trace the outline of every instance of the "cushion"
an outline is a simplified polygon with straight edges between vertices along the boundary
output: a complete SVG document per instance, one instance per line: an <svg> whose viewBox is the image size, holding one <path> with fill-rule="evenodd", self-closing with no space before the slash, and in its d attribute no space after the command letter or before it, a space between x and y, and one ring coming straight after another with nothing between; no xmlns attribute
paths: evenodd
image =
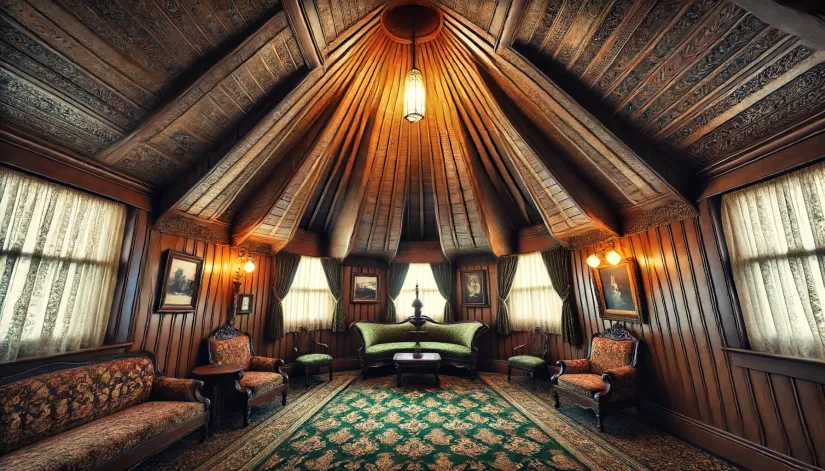
<svg viewBox="0 0 825 471"><path fill-rule="evenodd" d="M140 404L67 431L22 448L0 458L0 469L9 470L44 471L71 469L96 469L119 454L140 445L150 439L159 435L175 426L195 417L204 411L202 404L194 402L154 401Z"/></svg>
<svg viewBox="0 0 825 471"><path fill-rule="evenodd" d="M230 339L220 340L211 340L210 345L213 362L220 362L223 364L233 363L242 365L245 370L249 365L252 354L251 354L249 337L242 335Z"/></svg>
<svg viewBox="0 0 825 471"><path fill-rule="evenodd" d="M436 324L428 322L422 327L429 335L429 339L435 342L439 342L456 344L471 348L473 339L479 329L483 327L483 324L479 322L466 322L451 324Z"/></svg>
<svg viewBox="0 0 825 471"><path fill-rule="evenodd" d="M265 372L247 371L239 382L241 386L252 390L252 397L255 397L265 393L277 387L283 383L283 377L281 374L269 372Z"/></svg>
<svg viewBox="0 0 825 471"><path fill-rule="evenodd" d="M401 342L407 342L411 340L410 331L415 329L408 321L400 324L385 324L364 322L360 322L356 324L363 337L366 348L376 344L381 344Z"/></svg>
<svg viewBox="0 0 825 471"><path fill-rule="evenodd" d="M391 360L395 353L409 353L415 351L415 342L395 342L373 345L365 350L365 358L372 361L385 360ZM468 361L472 359L472 352L470 348L461 345L439 342L421 342L422 351L438 353L445 359L463 360Z"/></svg>
<svg viewBox="0 0 825 471"><path fill-rule="evenodd" d="M324 354L308 354L300 356L296 360L296 364L303 366L324 366L328 365L332 363L333 359L330 355Z"/></svg>
<svg viewBox="0 0 825 471"><path fill-rule="evenodd" d="M630 341L618 341L606 338L596 337L592 342L590 361L592 373L600 374L612 369L630 365L634 346L634 342Z"/></svg>
<svg viewBox="0 0 825 471"><path fill-rule="evenodd" d="M592 398L595 393L606 390L606 385L599 375L595 374L566 374L558 376L558 386L562 389L587 397Z"/></svg>
<svg viewBox="0 0 825 471"><path fill-rule="evenodd" d="M546 366L546 361L540 358L534 356L528 355L518 355L520 356L515 356L508 359L509 366L521 368L526 369L534 369Z"/></svg>
<svg viewBox="0 0 825 471"><path fill-rule="evenodd" d="M136 356L74 368L61 370L0 386L0 444L0 455L29 444L124 410L147 401L151 393L154 374L154 365L148 357Z"/></svg>

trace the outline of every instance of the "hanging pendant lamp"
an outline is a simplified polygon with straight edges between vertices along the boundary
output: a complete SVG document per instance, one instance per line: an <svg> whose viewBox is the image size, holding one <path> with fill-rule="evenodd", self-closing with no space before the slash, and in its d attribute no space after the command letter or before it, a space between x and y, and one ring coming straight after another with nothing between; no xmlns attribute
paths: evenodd
<svg viewBox="0 0 825 471"><path fill-rule="evenodd" d="M424 118L425 106L425 92L422 72L416 68L415 45L415 29L413 24L412 33L412 68L406 73L405 83L403 109L403 117L412 123L416 123Z"/></svg>

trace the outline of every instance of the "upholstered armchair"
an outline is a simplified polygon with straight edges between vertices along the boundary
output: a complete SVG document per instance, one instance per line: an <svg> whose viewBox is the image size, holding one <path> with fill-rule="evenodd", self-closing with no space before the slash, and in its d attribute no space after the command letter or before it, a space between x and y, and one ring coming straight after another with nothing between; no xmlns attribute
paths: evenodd
<svg viewBox="0 0 825 471"><path fill-rule="evenodd" d="M638 357L639 341L620 324L616 324L602 334L594 334L591 340L587 359L559 360L560 372L551 378L553 390L554 405L558 409L560 396L582 407L593 410L596 414L599 430L604 431L603 421L606 413L637 404L636 367Z"/></svg>
<svg viewBox="0 0 825 471"><path fill-rule="evenodd" d="M294 333L295 337L295 345L294 350L296 357L295 363L303 369L306 384L308 385L308 378L311 370L319 370L324 368L328 368L330 381L332 381L333 375L332 366L333 358L328 353L329 348L328 345L315 341L312 331L307 328L302 326ZM321 347L325 353L315 353L317 347Z"/></svg>
<svg viewBox="0 0 825 471"><path fill-rule="evenodd" d="M509 383L511 379L512 369L523 371L530 377L531 383L531 387L534 387L534 379L535 373L542 371L546 371L547 367L546 357L547 355L548 334L542 331L539 327L535 327L530 333L529 343L518 346L513 349L513 355L507 360L508 364L508 375L507 379ZM520 350L521 354L517 355Z"/></svg>
<svg viewBox="0 0 825 471"><path fill-rule="evenodd" d="M209 363L214 364L239 364L243 369L237 373L235 380L235 394L230 401L242 409L244 426L248 426L251 411L251 407L266 403L279 395L282 395L282 405L286 406L288 389L288 376L280 370L284 364L283 360L259 356L255 355L250 335L239 331L229 324L224 324L213 333L208 340L208 347Z"/></svg>

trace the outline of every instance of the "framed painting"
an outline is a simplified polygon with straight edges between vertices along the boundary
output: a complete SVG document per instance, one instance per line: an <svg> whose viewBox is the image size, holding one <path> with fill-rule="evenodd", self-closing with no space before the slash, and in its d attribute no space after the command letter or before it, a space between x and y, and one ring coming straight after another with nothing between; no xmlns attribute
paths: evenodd
<svg viewBox="0 0 825 471"><path fill-rule="evenodd" d="M592 269L592 273L601 317L608 320L639 323L644 323L643 305L640 298L641 286L639 285L638 266L634 259L628 258L615 265L604 263L596 268Z"/></svg>
<svg viewBox="0 0 825 471"><path fill-rule="evenodd" d="M486 270L480 270L462 271L461 274L462 301L464 306L475 307L489 307L487 280L487 275Z"/></svg>
<svg viewBox="0 0 825 471"><path fill-rule="evenodd" d="M163 270L157 312L190 312L196 309L199 291L203 259L177 251L169 250L166 257L166 263Z"/></svg>
<svg viewBox="0 0 825 471"><path fill-rule="evenodd" d="M352 273L351 292L351 302L356 303L375 303L379 302L379 276L374 274L368 274Z"/></svg>
<svg viewBox="0 0 825 471"><path fill-rule="evenodd" d="M237 314L248 314L251 312L253 301L253 294L241 294L239 297L238 310Z"/></svg>

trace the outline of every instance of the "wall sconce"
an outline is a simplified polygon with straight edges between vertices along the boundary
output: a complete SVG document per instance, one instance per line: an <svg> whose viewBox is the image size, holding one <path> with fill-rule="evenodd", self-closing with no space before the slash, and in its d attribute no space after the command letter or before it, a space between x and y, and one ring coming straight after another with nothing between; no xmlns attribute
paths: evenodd
<svg viewBox="0 0 825 471"><path fill-rule="evenodd" d="M255 266L254 261L250 258L249 257L243 265L243 268L246 273L249 274L255 271Z"/></svg>
<svg viewBox="0 0 825 471"><path fill-rule="evenodd" d="M227 317L227 323L234 326L234 319L238 311L241 284L241 280L245 274L249 274L253 273L256 267L253 259L249 256L245 250L241 249L238 255L238 260L235 269L232 294L232 300Z"/></svg>
<svg viewBox="0 0 825 471"><path fill-rule="evenodd" d="M607 262L614 266L621 262L623 257L615 250L615 242L611 240L608 243L611 250L606 254L605 258ZM602 260L595 252L586 259L586 263L593 268L597 268L602 264Z"/></svg>

